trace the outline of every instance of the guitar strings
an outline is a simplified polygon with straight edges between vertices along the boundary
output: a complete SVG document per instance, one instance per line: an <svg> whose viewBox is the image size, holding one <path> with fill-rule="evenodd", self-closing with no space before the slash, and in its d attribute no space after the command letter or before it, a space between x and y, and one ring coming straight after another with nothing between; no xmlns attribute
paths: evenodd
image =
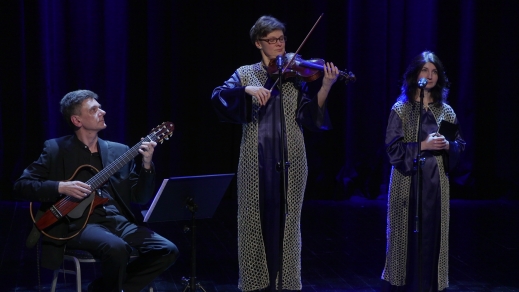
<svg viewBox="0 0 519 292"><path fill-rule="evenodd" d="M91 186L91 189L96 189L100 186L114 173L121 167L132 159L138 155L138 150L142 143L143 142L147 142L154 141L153 139L157 137L152 133L142 140L135 145L129 150L111 163L105 168L104 168L96 175L90 179L85 183ZM54 205L58 209L65 206L72 198L67 196ZM118 166L117 169L113 167ZM97 175L100 178L96 178Z"/></svg>

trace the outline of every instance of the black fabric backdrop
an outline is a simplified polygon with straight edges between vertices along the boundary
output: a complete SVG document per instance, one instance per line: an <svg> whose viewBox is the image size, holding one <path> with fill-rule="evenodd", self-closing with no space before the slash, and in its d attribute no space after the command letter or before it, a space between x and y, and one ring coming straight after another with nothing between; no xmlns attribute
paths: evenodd
<svg viewBox="0 0 519 292"><path fill-rule="evenodd" d="M334 128L330 131L317 133L305 132L310 172L306 198L341 199L357 193L372 199L387 191L389 168L384 150L384 136L389 111L399 93L401 77L411 58L424 50L433 50L442 60L452 84L449 101L456 111L468 146L462 164L451 177L454 197L480 198L517 197L519 185L515 176L519 158L515 146L518 101L515 71L519 68L518 1L363 0L341 1L306 0L289 1L2 1L0 8L1 45L0 50L0 169L2 199L9 199L13 182L27 165L39 156L44 139L70 134L59 112L59 101L67 92L78 89L89 89L99 94L109 127L100 134L103 138L132 145L162 121L172 121L176 128L173 138L156 148L155 160L159 179L175 176L236 172L242 126L219 122L209 102L213 88L223 83L239 66L260 61L260 54L249 41L248 31L259 16L269 13L287 24L287 52L295 52L320 15L325 14L300 51L303 59L322 58L356 74L358 81L350 85L336 84L330 94L328 105Z"/></svg>

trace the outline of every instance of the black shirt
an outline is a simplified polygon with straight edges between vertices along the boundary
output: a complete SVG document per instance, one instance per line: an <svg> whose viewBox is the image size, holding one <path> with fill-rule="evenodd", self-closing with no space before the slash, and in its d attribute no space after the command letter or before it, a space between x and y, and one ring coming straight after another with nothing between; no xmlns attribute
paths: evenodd
<svg viewBox="0 0 519 292"><path fill-rule="evenodd" d="M74 144L74 150L78 153L80 165L89 165L93 168L83 168L77 173L73 179L86 182L103 169L103 166L101 156L99 152L92 153L86 145L76 138L75 141L78 142ZM106 182L90 195L98 195L104 198L109 198L108 202L101 206L97 206L91 216L89 221L95 220L95 217L99 216L103 217L110 216L122 215L124 214L120 206L115 198L113 190L111 186L108 182ZM75 229L78 227L71 223L70 229ZM90 208L85 209L85 217Z"/></svg>

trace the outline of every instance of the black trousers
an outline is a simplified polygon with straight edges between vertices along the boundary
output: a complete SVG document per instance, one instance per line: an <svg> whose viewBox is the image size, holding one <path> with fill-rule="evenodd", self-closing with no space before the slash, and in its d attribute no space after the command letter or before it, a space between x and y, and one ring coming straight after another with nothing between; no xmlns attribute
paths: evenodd
<svg viewBox="0 0 519 292"><path fill-rule="evenodd" d="M172 242L143 226L139 226L130 222L123 215L98 216L95 212L83 231L67 243L67 248L84 250L90 252L97 258L101 259L102 276L93 283L92 291L110 291L139 292L176 261L178 254L178 249ZM134 260L130 261L130 255L134 248L139 252L139 257Z"/></svg>

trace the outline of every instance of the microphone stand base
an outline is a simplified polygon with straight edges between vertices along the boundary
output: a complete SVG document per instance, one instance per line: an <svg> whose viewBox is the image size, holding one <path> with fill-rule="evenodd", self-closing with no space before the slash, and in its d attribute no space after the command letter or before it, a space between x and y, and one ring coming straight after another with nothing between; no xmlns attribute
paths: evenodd
<svg viewBox="0 0 519 292"><path fill-rule="evenodd" d="M200 290L204 292L206 292L206 291L199 282L197 283L196 284L193 278L193 282L191 278L182 277L181 281L185 285L185 289L184 287L183 292L190 291L194 292L198 290Z"/></svg>

